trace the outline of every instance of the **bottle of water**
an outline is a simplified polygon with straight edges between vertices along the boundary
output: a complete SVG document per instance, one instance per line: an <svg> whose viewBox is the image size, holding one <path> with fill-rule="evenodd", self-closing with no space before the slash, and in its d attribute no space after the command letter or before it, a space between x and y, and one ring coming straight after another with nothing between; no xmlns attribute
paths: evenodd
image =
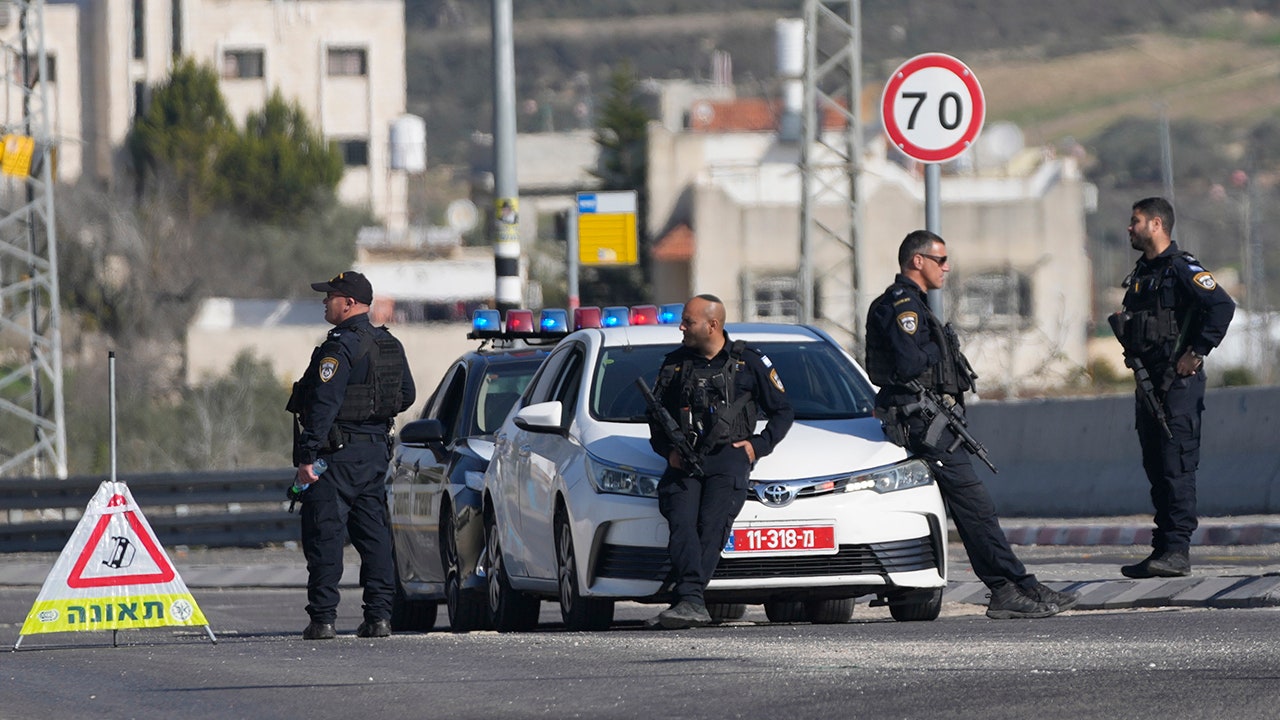
<svg viewBox="0 0 1280 720"><path fill-rule="evenodd" d="M296 478L294 482L288 490L287 496L290 501L289 513L292 513L296 502L301 497L302 493L308 489L311 483L299 484ZM317 458L312 464L312 472L318 476L324 473L328 467L327 461L323 458Z"/></svg>

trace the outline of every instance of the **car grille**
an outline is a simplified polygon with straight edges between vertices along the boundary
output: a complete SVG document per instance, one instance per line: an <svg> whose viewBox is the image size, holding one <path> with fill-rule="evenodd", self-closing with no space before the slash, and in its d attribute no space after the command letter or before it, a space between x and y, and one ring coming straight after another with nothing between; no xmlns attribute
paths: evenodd
<svg viewBox="0 0 1280 720"><path fill-rule="evenodd" d="M717 579L744 579L800 577L859 574L882 575L892 572L903 572L938 568L938 559L931 537L926 537L883 543L842 545L835 555L799 555L760 557L722 558L713 576ZM601 577L663 581L671 568L667 549L604 544L597 559L595 576Z"/></svg>

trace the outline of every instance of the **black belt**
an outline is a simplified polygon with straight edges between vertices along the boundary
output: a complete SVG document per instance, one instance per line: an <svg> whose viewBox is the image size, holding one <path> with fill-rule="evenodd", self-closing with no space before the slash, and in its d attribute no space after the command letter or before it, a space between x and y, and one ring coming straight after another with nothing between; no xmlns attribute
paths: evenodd
<svg viewBox="0 0 1280 720"><path fill-rule="evenodd" d="M362 442L375 443L386 443L388 435L384 434L360 433L351 433L343 432L344 442L346 444Z"/></svg>

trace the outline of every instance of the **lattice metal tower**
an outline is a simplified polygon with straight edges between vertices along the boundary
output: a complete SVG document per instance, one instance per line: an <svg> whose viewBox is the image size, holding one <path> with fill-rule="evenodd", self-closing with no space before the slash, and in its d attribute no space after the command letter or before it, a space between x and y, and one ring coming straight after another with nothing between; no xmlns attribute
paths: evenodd
<svg viewBox="0 0 1280 720"><path fill-rule="evenodd" d="M858 257L858 237L862 214L857 195L857 180L863 156L861 83L861 0L805 0L805 61L800 165L801 187L801 259L799 277L802 322L813 322L825 328L832 336L860 357L863 340L863 308L859 299L861 267ZM840 131L823 132L823 118L829 113L836 113L844 120Z"/></svg>
<svg viewBox="0 0 1280 720"><path fill-rule="evenodd" d="M4 38L1 74L3 79L5 152L0 179L0 353L0 457L0 475L67 476L66 441L63 394L58 276L54 214L54 141L50 132L49 114L48 61L44 40L44 0L0 0L0 37ZM14 162L24 150L32 150L29 172ZM30 444L18 439L30 433ZM35 141L23 149L24 138Z"/></svg>

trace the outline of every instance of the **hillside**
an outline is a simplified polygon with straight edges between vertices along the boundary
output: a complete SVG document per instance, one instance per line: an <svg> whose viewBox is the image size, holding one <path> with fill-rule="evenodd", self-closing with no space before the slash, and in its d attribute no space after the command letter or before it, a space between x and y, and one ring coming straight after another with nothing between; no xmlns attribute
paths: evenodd
<svg viewBox="0 0 1280 720"><path fill-rule="evenodd" d="M1239 0L1173 0L1144 4L1095 0L1024 2L1017 0L863 0L865 82L876 83L902 59L926 50L960 55L978 73L988 97L990 118L1019 122L1032 142L1050 142L1068 135L1083 139L1126 114L1152 115L1155 101L1167 101L1171 115L1230 122L1255 120L1276 105L1274 46L1280 30L1273 17L1252 10L1262 3ZM572 0L524 0L514 4L517 96L531 111L519 115L520 130L565 129L590 122L574 112L580 102L589 104L613 68L627 61L641 77L706 78L712 50L729 51L741 94L773 92L774 20L802 14L802 0L707 0L694 4L654 0L600 3ZM428 119L428 152L433 163L462 162L467 156L467 140L473 130L488 131L492 120L489 3L461 3L454 0L407 0L409 110Z"/></svg>

